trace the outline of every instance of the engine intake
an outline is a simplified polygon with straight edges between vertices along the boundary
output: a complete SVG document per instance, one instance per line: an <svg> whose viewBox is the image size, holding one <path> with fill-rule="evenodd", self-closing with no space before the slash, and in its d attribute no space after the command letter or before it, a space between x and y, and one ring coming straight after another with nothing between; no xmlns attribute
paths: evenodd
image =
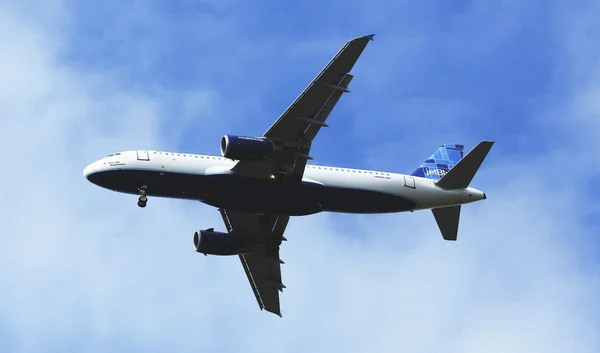
<svg viewBox="0 0 600 353"><path fill-rule="evenodd" d="M232 233L215 232L211 229L199 230L194 233L193 241L196 252L208 255L238 255L252 253L260 252L260 244L250 240L246 237Z"/></svg>
<svg viewBox="0 0 600 353"><path fill-rule="evenodd" d="M221 140L220 150L223 157L235 160L266 160L282 150L279 146L269 139L264 138L246 137L230 135L224 135Z"/></svg>

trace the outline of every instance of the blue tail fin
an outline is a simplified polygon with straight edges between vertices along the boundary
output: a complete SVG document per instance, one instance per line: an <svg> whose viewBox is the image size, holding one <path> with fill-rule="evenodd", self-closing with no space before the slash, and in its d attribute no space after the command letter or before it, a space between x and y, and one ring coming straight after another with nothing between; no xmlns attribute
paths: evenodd
<svg viewBox="0 0 600 353"><path fill-rule="evenodd" d="M463 151L465 145L453 144L444 144L419 167L410 175L420 177L438 180L442 177L461 160L464 154Z"/></svg>

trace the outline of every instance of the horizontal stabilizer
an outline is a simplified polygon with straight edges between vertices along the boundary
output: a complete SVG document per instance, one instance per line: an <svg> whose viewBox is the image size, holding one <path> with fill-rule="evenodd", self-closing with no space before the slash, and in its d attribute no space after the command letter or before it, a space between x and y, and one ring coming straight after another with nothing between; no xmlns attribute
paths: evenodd
<svg viewBox="0 0 600 353"><path fill-rule="evenodd" d="M494 143L493 141L482 141L467 154L435 184L441 187L451 189L460 189L468 187L474 176L483 162Z"/></svg>
<svg viewBox="0 0 600 353"><path fill-rule="evenodd" d="M432 212L440 230L444 239L450 241L457 241L457 236L460 216L461 206L455 206L433 209L432 208Z"/></svg>

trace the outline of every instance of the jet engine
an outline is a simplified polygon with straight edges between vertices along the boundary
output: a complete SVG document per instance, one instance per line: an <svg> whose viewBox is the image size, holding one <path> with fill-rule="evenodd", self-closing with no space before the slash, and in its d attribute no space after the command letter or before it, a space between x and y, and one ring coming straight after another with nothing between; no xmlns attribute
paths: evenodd
<svg viewBox="0 0 600 353"><path fill-rule="evenodd" d="M205 230L199 230L194 233L193 241L196 252L205 254L206 255L237 255L260 252L260 244L250 240L246 237L232 233L215 232L213 228Z"/></svg>
<svg viewBox="0 0 600 353"><path fill-rule="evenodd" d="M281 146L268 139L264 138L246 137L230 135L224 135L221 140L221 153L223 157L235 160L264 160L269 158L278 153L282 150Z"/></svg>

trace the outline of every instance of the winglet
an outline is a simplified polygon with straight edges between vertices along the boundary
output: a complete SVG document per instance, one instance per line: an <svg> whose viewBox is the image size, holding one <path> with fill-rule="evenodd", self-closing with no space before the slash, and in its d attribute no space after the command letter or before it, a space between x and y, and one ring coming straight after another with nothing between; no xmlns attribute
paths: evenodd
<svg viewBox="0 0 600 353"><path fill-rule="evenodd" d="M451 189L460 189L468 187L474 176L483 162L494 143L493 141L482 141L467 154L435 184L441 187Z"/></svg>
<svg viewBox="0 0 600 353"><path fill-rule="evenodd" d="M350 42L352 42L358 40L366 39L370 41L371 41L375 40L372 38L376 35L374 34L368 34L370 35L366 35L354 38L349 41Z"/></svg>
<svg viewBox="0 0 600 353"><path fill-rule="evenodd" d="M448 241L456 241L457 239L458 229L460 216L461 206L457 204L457 206L446 207L442 208L432 209L432 212L440 230L444 239Z"/></svg>

